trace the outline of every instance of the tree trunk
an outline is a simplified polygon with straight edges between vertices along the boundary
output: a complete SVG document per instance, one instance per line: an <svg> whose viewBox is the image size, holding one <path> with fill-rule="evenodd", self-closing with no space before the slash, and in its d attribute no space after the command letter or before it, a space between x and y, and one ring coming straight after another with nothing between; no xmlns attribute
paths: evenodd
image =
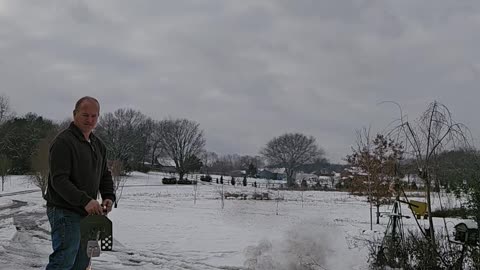
<svg viewBox="0 0 480 270"><path fill-rule="evenodd" d="M158 144L154 144L152 147L152 151L151 160L152 166L154 166L158 163L159 163L157 159L158 159L157 151L158 147L159 149Z"/></svg>
<svg viewBox="0 0 480 270"><path fill-rule="evenodd" d="M295 183L293 177L293 170L290 169L286 169L285 171L287 175L287 185L290 187L294 187L295 185Z"/></svg>
<svg viewBox="0 0 480 270"><path fill-rule="evenodd" d="M293 187L294 186L293 179L291 177L287 176L287 184L289 187Z"/></svg>
<svg viewBox="0 0 480 270"><path fill-rule="evenodd" d="M376 205L377 211L377 219L376 224L379 224L380 214L379 207L381 206L378 204Z"/></svg>
<svg viewBox="0 0 480 270"><path fill-rule="evenodd" d="M427 175L426 179L426 183L427 201L428 215L429 223L429 227L430 239L432 247L433 248L435 248L435 235L434 230L433 219L432 215L431 206L430 183L430 179L429 175Z"/></svg>

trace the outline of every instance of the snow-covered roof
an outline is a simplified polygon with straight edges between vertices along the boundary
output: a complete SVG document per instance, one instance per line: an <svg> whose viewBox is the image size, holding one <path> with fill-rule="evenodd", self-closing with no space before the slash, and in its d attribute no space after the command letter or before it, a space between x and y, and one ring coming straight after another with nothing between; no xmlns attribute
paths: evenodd
<svg viewBox="0 0 480 270"><path fill-rule="evenodd" d="M285 173L285 168L263 168L265 169L260 169L260 171L267 171L272 173L283 174Z"/></svg>
<svg viewBox="0 0 480 270"><path fill-rule="evenodd" d="M364 172L360 167L349 167L351 168L347 168L344 170L350 173L362 176L368 176L368 173Z"/></svg>
<svg viewBox="0 0 480 270"><path fill-rule="evenodd" d="M270 170L270 171L274 173L281 174L285 173L285 168L274 168Z"/></svg>
<svg viewBox="0 0 480 270"><path fill-rule="evenodd" d="M164 166L168 166L175 167L175 163L172 159L162 158L158 158L157 160L160 165Z"/></svg>
<svg viewBox="0 0 480 270"><path fill-rule="evenodd" d="M300 172L296 174L297 177L308 178L318 178L318 176L314 174L308 173L306 173Z"/></svg>
<svg viewBox="0 0 480 270"><path fill-rule="evenodd" d="M478 223L473 220L462 220L462 222L461 222L455 226L455 227L463 223L464 224L466 225L468 229L478 229Z"/></svg>

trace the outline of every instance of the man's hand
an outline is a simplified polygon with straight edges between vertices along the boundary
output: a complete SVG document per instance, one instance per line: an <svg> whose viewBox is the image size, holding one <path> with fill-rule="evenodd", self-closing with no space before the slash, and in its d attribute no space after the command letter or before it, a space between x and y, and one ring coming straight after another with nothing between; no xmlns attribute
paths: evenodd
<svg viewBox="0 0 480 270"><path fill-rule="evenodd" d="M113 201L109 199L105 199L106 200L103 200L102 204L103 208L103 211L107 214L112 211Z"/></svg>
<svg viewBox="0 0 480 270"><path fill-rule="evenodd" d="M101 206L98 201L91 199L88 204L84 207L85 209L89 215L102 215L103 213L103 211Z"/></svg>

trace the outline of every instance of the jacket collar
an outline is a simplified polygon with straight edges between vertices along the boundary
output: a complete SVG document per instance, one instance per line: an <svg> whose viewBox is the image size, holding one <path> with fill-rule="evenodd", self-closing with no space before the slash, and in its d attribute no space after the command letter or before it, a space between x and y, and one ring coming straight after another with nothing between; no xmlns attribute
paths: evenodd
<svg viewBox="0 0 480 270"><path fill-rule="evenodd" d="M87 141L84 136L81 130L75 125L73 121L70 124L68 129L80 140L83 141ZM92 131L89 136L90 141L93 142L96 140L96 136L95 136Z"/></svg>

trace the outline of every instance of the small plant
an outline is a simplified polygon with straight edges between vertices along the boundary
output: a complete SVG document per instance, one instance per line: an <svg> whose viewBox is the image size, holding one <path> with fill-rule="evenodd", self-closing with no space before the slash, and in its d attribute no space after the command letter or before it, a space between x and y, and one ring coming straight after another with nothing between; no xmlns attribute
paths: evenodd
<svg viewBox="0 0 480 270"><path fill-rule="evenodd" d="M200 180L206 182L210 182L212 181L212 177L209 175L202 175L200 178Z"/></svg>

